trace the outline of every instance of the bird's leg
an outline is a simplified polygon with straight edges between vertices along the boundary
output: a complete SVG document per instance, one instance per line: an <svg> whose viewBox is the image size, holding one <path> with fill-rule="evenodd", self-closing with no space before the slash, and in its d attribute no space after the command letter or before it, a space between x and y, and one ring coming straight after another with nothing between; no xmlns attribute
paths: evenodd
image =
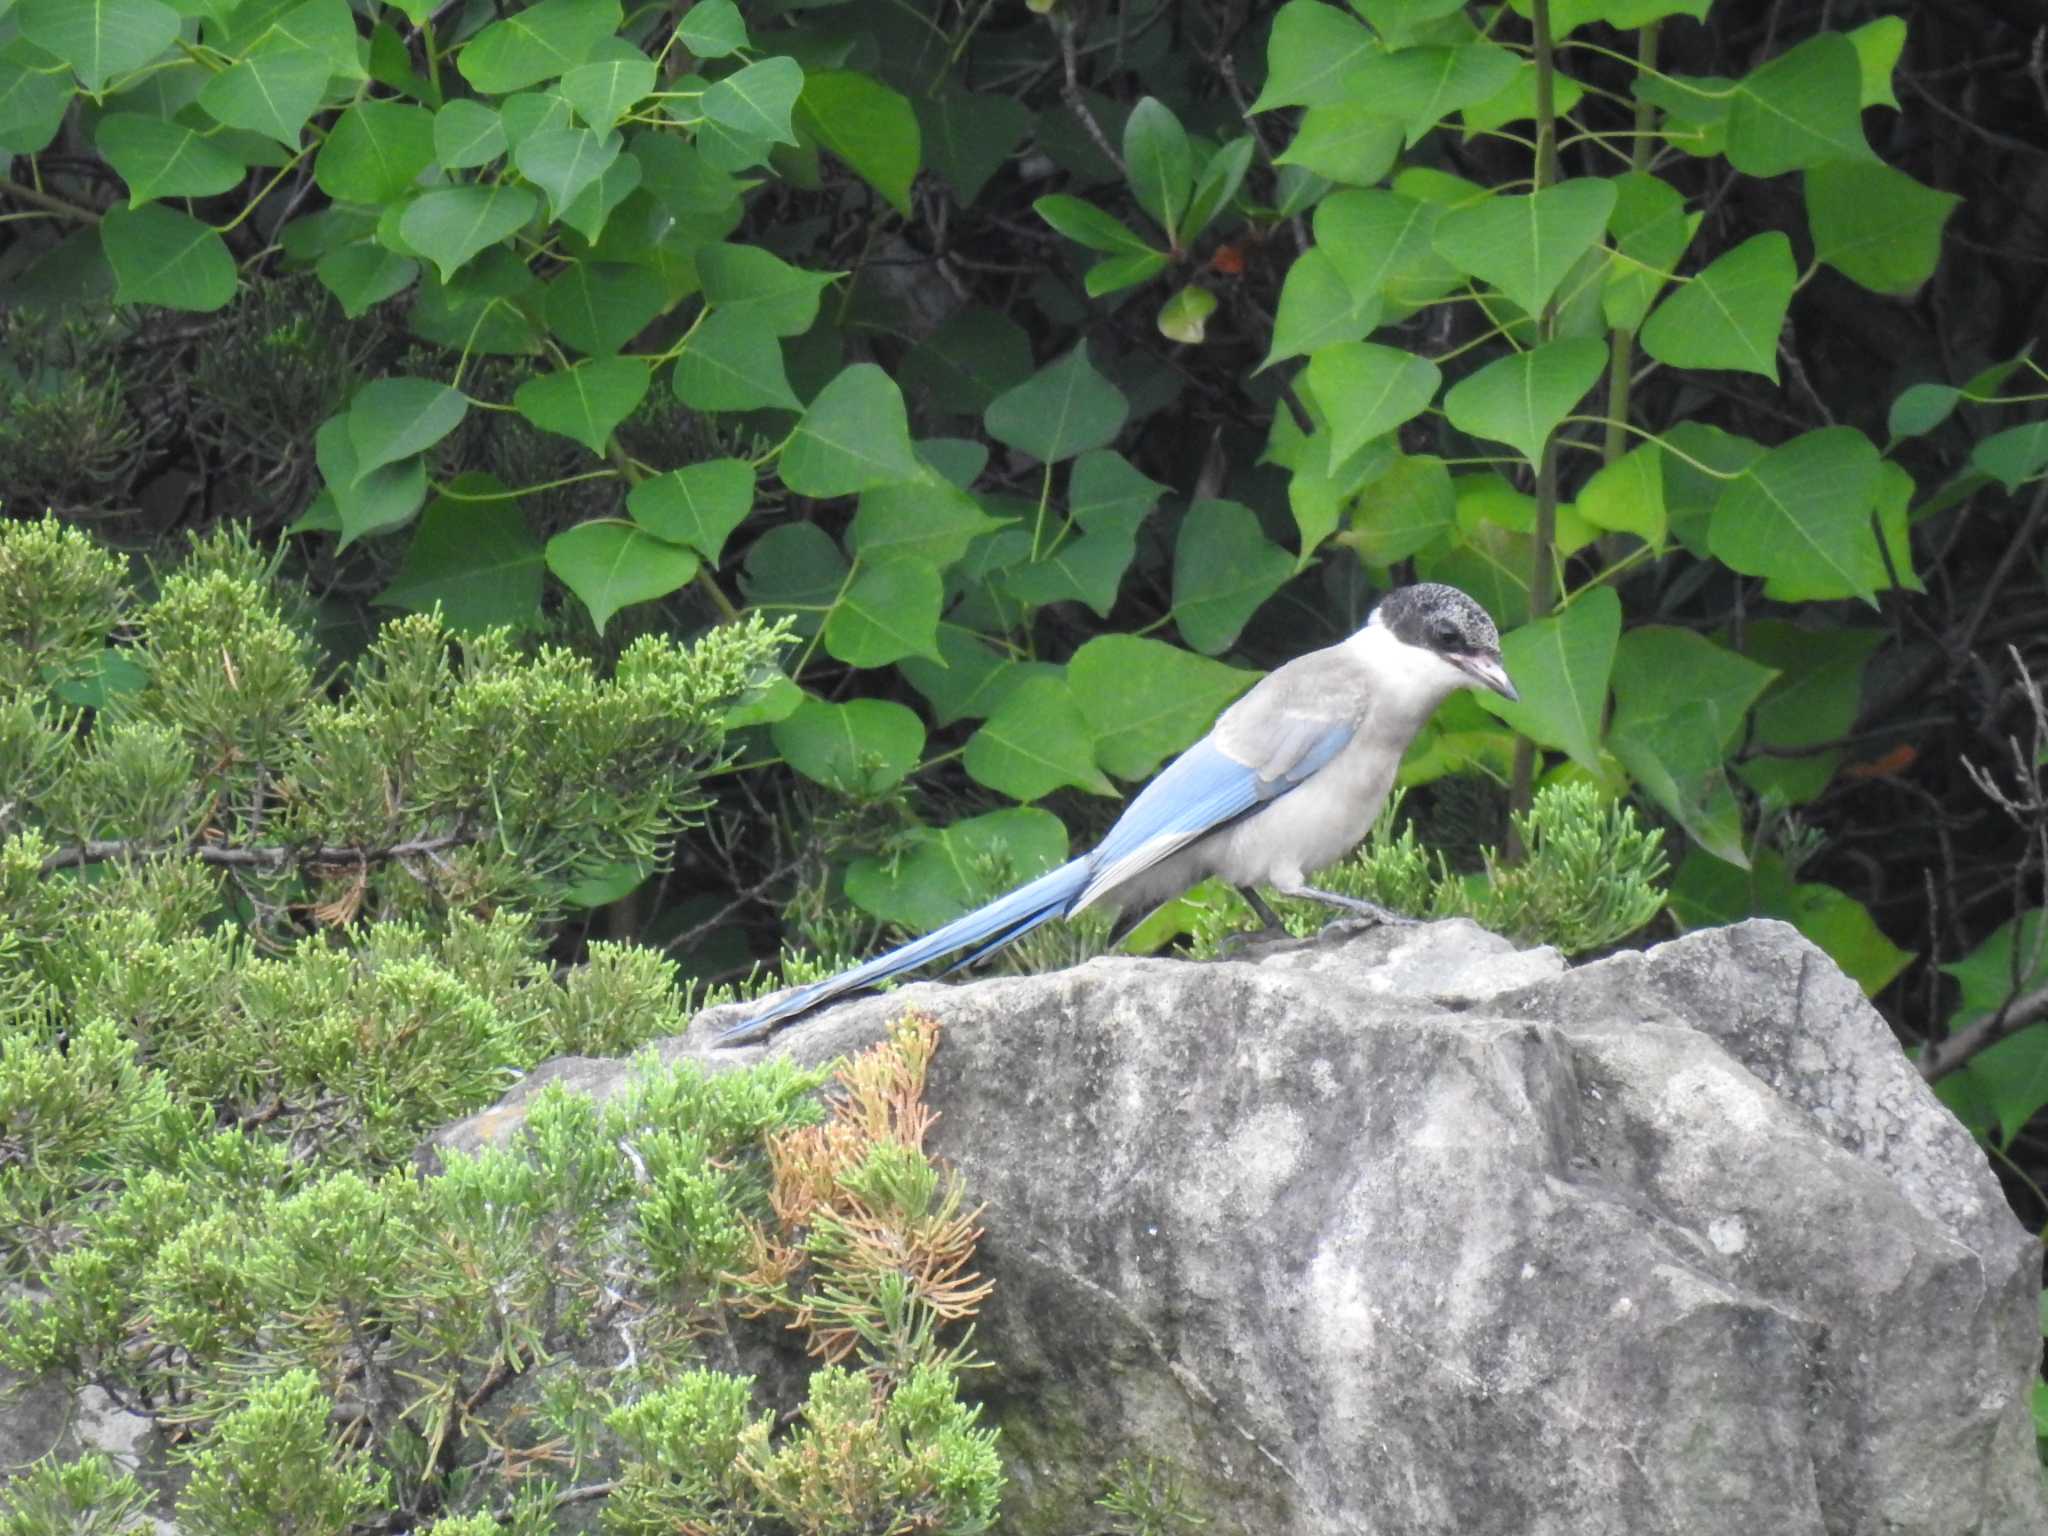
<svg viewBox="0 0 2048 1536"><path fill-rule="evenodd" d="M1219 953L1229 954L1253 944L1291 937L1281 919L1253 886L1241 885L1235 888L1263 923L1259 930L1249 932L1239 931L1225 936L1219 943Z"/></svg>
<svg viewBox="0 0 2048 1536"><path fill-rule="evenodd" d="M1368 920L1372 923L1393 926L1413 925L1417 919L1396 914L1374 903L1302 884L1275 886L1282 894L1297 899L1313 901L1355 914L1356 918ZM1326 927L1326 933L1334 929L1347 932L1356 925L1354 921L1341 920Z"/></svg>

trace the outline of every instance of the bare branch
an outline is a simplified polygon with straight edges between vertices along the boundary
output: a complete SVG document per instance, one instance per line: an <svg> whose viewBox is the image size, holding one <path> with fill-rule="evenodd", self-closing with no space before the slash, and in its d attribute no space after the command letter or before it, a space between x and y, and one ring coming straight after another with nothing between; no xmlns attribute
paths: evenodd
<svg viewBox="0 0 2048 1536"><path fill-rule="evenodd" d="M41 874L124 858L143 858L182 853L219 868L275 871L290 868L359 868L433 854L475 842L475 833L463 832L407 841L383 847L312 845L276 845L234 846L219 844L153 845L131 840L95 840L57 850L41 861Z"/></svg>

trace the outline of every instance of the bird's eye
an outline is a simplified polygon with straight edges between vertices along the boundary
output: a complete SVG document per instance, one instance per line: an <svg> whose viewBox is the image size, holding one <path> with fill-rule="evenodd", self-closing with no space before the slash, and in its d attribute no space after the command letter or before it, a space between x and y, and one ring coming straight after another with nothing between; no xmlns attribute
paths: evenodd
<svg viewBox="0 0 2048 1536"><path fill-rule="evenodd" d="M1434 643L1438 648L1449 649L1459 645L1461 637L1457 626L1449 621L1442 621L1435 626L1433 637Z"/></svg>

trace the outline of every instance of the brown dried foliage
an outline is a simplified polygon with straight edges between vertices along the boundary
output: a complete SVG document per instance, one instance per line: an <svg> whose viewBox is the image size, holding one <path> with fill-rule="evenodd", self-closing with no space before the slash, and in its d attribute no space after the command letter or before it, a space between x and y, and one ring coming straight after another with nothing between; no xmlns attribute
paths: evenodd
<svg viewBox="0 0 2048 1536"><path fill-rule="evenodd" d="M822 1124L780 1132L769 1141L774 1225L751 1227L748 1269L732 1276L749 1316L788 1310L791 1328L808 1332L808 1352L834 1364L893 1323L882 1300L893 1276L906 1286L912 1313L909 1329L926 1337L939 1325L970 1320L994 1286L971 1268L983 1207L963 1212L963 1184L956 1171L933 1163L923 1143L937 1116L923 1100L927 1069L937 1047L939 1024L929 1013L909 1012L896 1021L889 1039L839 1067L828 1095L828 1117ZM877 1173L878 1157L907 1178Z"/></svg>

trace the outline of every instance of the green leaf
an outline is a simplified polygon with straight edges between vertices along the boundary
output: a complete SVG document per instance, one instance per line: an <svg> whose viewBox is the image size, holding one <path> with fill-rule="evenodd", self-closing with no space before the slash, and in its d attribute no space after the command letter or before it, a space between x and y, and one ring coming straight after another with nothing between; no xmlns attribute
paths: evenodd
<svg viewBox="0 0 2048 1536"><path fill-rule="evenodd" d="M1874 542L1890 560L1878 584L1888 588L1896 571L1898 587L1912 591L1924 591L1914 566L1910 537L1909 508L1918 489L1910 473L1891 461L1878 462L1872 497L1876 534ZM1773 602L1798 603L1844 599L1863 595L1855 586L1819 560L1802 561L1796 570L1780 571L1765 580L1764 595Z"/></svg>
<svg viewBox="0 0 2048 1536"><path fill-rule="evenodd" d="M966 744L963 763L969 775L983 785L1024 803L1037 800L1059 788L1071 787L1111 796L1116 789L1095 764L1095 739L1065 679L1053 675L1025 678L1011 691Z"/></svg>
<svg viewBox="0 0 2048 1536"><path fill-rule="evenodd" d="M1201 345L1206 337L1206 323L1217 307L1215 295L1207 288L1197 285L1190 285L1177 291L1160 309L1156 322L1159 331L1167 340L1184 345Z"/></svg>
<svg viewBox="0 0 2048 1536"><path fill-rule="evenodd" d="M532 192L520 187L467 185L430 190L407 206L399 222L399 232L409 245L437 265L444 282L453 280L458 270L480 252L519 230L535 215L539 202Z"/></svg>
<svg viewBox="0 0 2048 1536"><path fill-rule="evenodd" d="M1044 663L1022 663L998 655L972 633L951 622L942 622L937 635L943 665L921 657L907 657L899 666L904 676L931 703L934 719L943 727L965 718L985 718L1023 677L1037 675L1062 675L1059 669Z"/></svg>
<svg viewBox="0 0 2048 1536"><path fill-rule="evenodd" d="M873 916L916 932L929 932L1053 868L1064 859L1067 846L1065 829L1056 816L1036 808L1014 807L955 823L937 834L926 830L915 836L908 851L899 857L857 859L848 866L845 881L848 897Z"/></svg>
<svg viewBox="0 0 2048 1536"><path fill-rule="evenodd" d="M1112 257L1091 267L1084 276L1084 289L1090 297L1101 297L1148 281L1167 268L1170 259L1163 254L1148 251Z"/></svg>
<svg viewBox="0 0 2048 1536"><path fill-rule="evenodd" d="M1012 97L970 90L949 74L937 89L912 98L919 117L927 162L948 186L961 208L975 205L988 181L1007 163L1033 127L1031 111Z"/></svg>
<svg viewBox="0 0 2048 1536"><path fill-rule="evenodd" d="M984 414L987 431L998 441L1044 463L1055 463L1109 443L1121 428L1130 410L1125 395L1090 366L1084 344L995 399Z"/></svg>
<svg viewBox="0 0 2048 1536"><path fill-rule="evenodd" d="M1534 59L1525 59L1515 76L1498 92L1482 101L1472 103L1461 110L1461 122L1466 138L1495 131L1513 122L1537 117L1537 68ZM1552 71L1552 110L1560 118L1574 111L1585 94L1584 88L1574 79L1560 71ZM1556 13L1553 9L1554 37Z"/></svg>
<svg viewBox="0 0 2048 1536"><path fill-rule="evenodd" d="M1406 46L1422 35L1437 32L1428 24L1464 8L1458 0L1354 0L1354 9L1367 20L1390 47ZM1552 0L1553 28L1557 27L1561 16L1573 0ZM1516 6L1517 12L1526 16L1525 6ZM1559 29L1553 34L1560 37L1565 33Z"/></svg>
<svg viewBox="0 0 2048 1536"><path fill-rule="evenodd" d="M909 189L922 163L921 133L916 115L908 98L867 75L853 71L835 70L811 73L802 78L799 108L805 126L822 146L850 168L906 218L911 216Z"/></svg>
<svg viewBox="0 0 2048 1536"><path fill-rule="evenodd" d="M1865 666L1886 637L1881 630L1798 626L1782 620L1752 618L1744 629L1743 642L1750 659L1777 670L1778 677L1755 707L1753 746L1778 751L1749 757L1737 767L1741 778L1760 794L1774 795L1780 805L1795 806L1810 802L1826 790L1846 755L1842 750L1813 751L1848 734L1861 707Z"/></svg>
<svg viewBox="0 0 2048 1536"><path fill-rule="evenodd" d="M420 270L418 262L398 255L370 241L360 241L326 253L316 263L316 275L341 304L345 315L351 319L359 318L377 304L404 290L416 280Z"/></svg>
<svg viewBox="0 0 2048 1536"><path fill-rule="evenodd" d="M546 92L523 92L506 97L500 105L499 115L509 148L516 150L526 139L539 132L573 126L574 111L568 99L551 90Z"/></svg>
<svg viewBox="0 0 2048 1536"><path fill-rule="evenodd" d="M1283 284L1275 320L1272 347L1258 372L1277 362L1338 343L1359 341L1377 325L1381 308L1379 296L1359 297L1352 289L1326 251L1314 245L1295 259Z"/></svg>
<svg viewBox="0 0 2048 1536"><path fill-rule="evenodd" d="M1275 16L1268 46L1267 82L1248 111L1256 113L1288 106L1319 106L1340 103L1353 95L1348 76L1353 69L1381 52L1381 46L1369 30L1345 12L1316 0L1289 0Z"/></svg>
<svg viewBox="0 0 2048 1536"><path fill-rule="evenodd" d="M215 312L234 297L237 281L235 263L220 235L207 225L160 204L150 203L133 209L118 204L105 212L99 226L102 246L116 279L115 302L122 304L152 304L192 312Z"/></svg>
<svg viewBox="0 0 2048 1536"><path fill-rule="evenodd" d="M1289 146L1275 160L1276 165L1295 165L1340 183L1361 187L1369 186L1384 178L1397 160L1405 138L1400 123L1353 101L1339 101L1307 109Z"/></svg>
<svg viewBox="0 0 2048 1536"><path fill-rule="evenodd" d="M905 386L919 396L926 412L978 419L996 396L1031 375L1033 362L1029 339L1013 319L989 309L971 304L958 309L906 355L899 374Z"/></svg>
<svg viewBox="0 0 2048 1536"><path fill-rule="evenodd" d="M732 0L699 0L683 16L677 28L677 40L696 57L706 59L725 57L749 47L749 40L740 11Z"/></svg>
<svg viewBox="0 0 2048 1536"><path fill-rule="evenodd" d="M0 51L0 155L38 154L56 138L77 88L71 78L58 71L44 72L39 63L49 57L40 49L21 40Z"/></svg>
<svg viewBox="0 0 2048 1536"><path fill-rule="evenodd" d="M312 48L287 47L248 56L208 80L197 96L200 105L220 123L277 140L289 150L297 151L305 124L324 99L332 65L325 54Z"/></svg>
<svg viewBox="0 0 2048 1536"><path fill-rule="evenodd" d="M692 329L685 350L675 363L672 380L675 396L685 404L702 411L748 410L766 406L799 411L803 405L790 386L780 345L772 330L757 316L713 310Z"/></svg>
<svg viewBox="0 0 2048 1536"><path fill-rule="evenodd" d="M1607 228L1615 253L1602 295L1603 316L1612 329L1636 329L1675 270L1691 239L1696 221L1687 214L1683 195L1663 180L1644 172L1633 172L1615 178L1616 203Z"/></svg>
<svg viewBox="0 0 2048 1536"><path fill-rule="evenodd" d="M238 184L247 170L243 163L191 130L161 119L129 113L109 113L100 120L95 137L100 152L128 184L131 209L155 197L202 197L224 192Z"/></svg>
<svg viewBox="0 0 2048 1536"><path fill-rule="evenodd" d="M1497 359L1453 386L1444 396L1443 411L1454 426L1472 435L1510 444L1536 465L1551 432L1573 410L1606 368L1607 347L1591 337L1552 341L1531 350Z"/></svg>
<svg viewBox="0 0 2048 1536"><path fill-rule="evenodd" d="M633 520L653 534L672 543L685 544L698 551L707 563L716 565L726 540L752 510L756 486L754 470L747 461L736 458L720 458L697 463L643 481L631 489L626 502Z"/></svg>
<svg viewBox="0 0 2048 1536"><path fill-rule="evenodd" d="M1728 120L1727 159L1746 175L1768 177L1833 161L1873 158L1860 123L1861 68L1856 48L1842 34L1824 31L1737 82Z"/></svg>
<svg viewBox="0 0 2048 1536"><path fill-rule="evenodd" d="M1741 812L1725 773L1725 755L1718 746L1716 725L1702 705L1688 703L1635 729L1611 732L1608 744L1639 786L1678 822L1701 849L1741 870L1750 865L1743 845Z"/></svg>
<svg viewBox="0 0 2048 1536"><path fill-rule="evenodd" d="M1699 708L1713 729L1716 745L1725 755L1742 737L1747 713L1778 674L1772 669L1727 649L1695 631L1671 626L1647 625L1634 628L1622 637L1612 666L1615 707L1611 729L1619 734L1651 728L1680 709Z"/></svg>
<svg viewBox="0 0 2048 1536"><path fill-rule="evenodd" d="M22 36L70 66L86 89L97 94L112 77L142 67L170 47L179 30L179 14L157 0L22 0L14 16Z"/></svg>
<svg viewBox="0 0 2048 1536"><path fill-rule="evenodd" d="M1068 488L1070 513L1085 531L1133 533L1155 507L1168 488L1137 471L1125 458L1110 450L1094 450L1078 456L1071 469Z"/></svg>
<svg viewBox="0 0 2048 1536"><path fill-rule="evenodd" d="M724 234L727 226L723 221L737 222L740 215L741 185L733 176L711 164L709 158L671 133L637 132L629 142L628 153L642 166L646 188L663 207L690 226L704 225L707 234Z"/></svg>
<svg viewBox="0 0 2048 1536"><path fill-rule="evenodd" d="M820 784L847 794L879 795L901 781L917 762L924 748L924 726L912 709L890 701L856 698L839 705L807 696L794 712L769 728L776 748L795 771Z"/></svg>
<svg viewBox="0 0 2048 1536"><path fill-rule="evenodd" d="M876 365L859 362L844 369L813 399L782 451L778 467L782 482L795 493L819 499L852 494L875 487L919 478L922 469L910 444L904 403L895 383Z"/></svg>
<svg viewBox="0 0 2048 1536"><path fill-rule="evenodd" d="M1599 239L1616 204L1616 189L1610 181L1580 177L1526 196L1494 195L1473 206L1446 211L1440 219L1433 236L1436 252L1482 281L1491 284L1529 315L1539 315L1571 268Z"/></svg>
<svg viewBox="0 0 2048 1536"><path fill-rule="evenodd" d="M1442 380L1436 364L1400 349L1362 342L1344 342L1320 349L1311 356L1305 374L1325 418L1334 423L1329 451L1332 462L1344 461L1371 439L1377 438L1419 415L1431 403Z"/></svg>
<svg viewBox="0 0 2048 1536"><path fill-rule="evenodd" d="M1973 468L2000 481L2010 493L2035 477L2048 462L2048 418L2000 431L1976 444L1972 451L1971 462Z"/></svg>
<svg viewBox="0 0 2048 1536"><path fill-rule="evenodd" d="M446 169L474 168L488 164L507 152L508 140L503 120L498 112L473 99L461 98L449 102L435 114L433 124L434 159Z"/></svg>
<svg viewBox="0 0 2048 1536"><path fill-rule="evenodd" d="M504 95L560 75L587 60L598 45L618 32L623 18L618 0L544 0L487 26L461 49L457 63L462 76L478 91L487 95Z"/></svg>
<svg viewBox="0 0 2048 1536"><path fill-rule="evenodd" d="M1811 432L1773 448L1725 486L1714 509L1708 543L1715 558L1743 574L1797 577L1810 568L1866 598L1888 582L1870 521L1880 460L1873 444L1854 428L1838 427Z"/></svg>
<svg viewBox="0 0 2048 1536"><path fill-rule="evenodd" d="M476 633L500 624L529 630L538 623L544 564L543 545L529 532L517 500L504 496L504 485L492 475L468 472L451 483L446 493L429 502L391 583L374 600L377 604L422 613L439 607L446 622L458 632Z"/></svg>
<svg viewBox="0 0 2048 1536"><path fill-rule="evenodd" d="M1107 772L1129 781L1149 777L1164 759L1185 749L1206 732L1221 709L1258 680L1260 674L1231 667L1156 640L1129 635L1103 635L1084 643L1068 662L1067 675L1074 696L1095 738L1097 763Z"/></svg>
<svg viewBox="0 0 2048 1536"><path fill-rule="evenodd" d="M1456 497L1451 477L1443 461L1431 456L1403 455L1358 493L1343 542L1353 547L1369 565L1385 566L1411 557L1439 542L1456 527Z"/></svg>
<svg viewBox="0 0 2048 1536"><path fill-rule="evenodd" d="M530 313L539 287L537 279L517 256L504 245L488 249L452 283L445 283L431 269L422 273L417 298L407 318L411 330L420 337L474 356L523 356L539 354L543 349L540 331Z"/></svg>
<svg viewBox="0 0 2048 1536"><path fill-rule="evenodd" d="M1461 273L1435 253L1433 235L1444 209L1396 193L1381 191L1347 191L1330 195L1318 205L1312 218L1317 248L1324 251L1362 302L1385 297L1406 306L1428 302L1459 285Z"/></svg>
<svg viewBox="0 0 2048 1536"><path fill-rule="evenodd" d="M608 134L622 116L655 89L657 71L654 62L636 51L579 65L563 73L556 90L572 104L585 124L600 135Z"/></svg>
<svg viewBox="0 0 2048 1536"><path fill-rule="evenodd" d="M347 414L349 442L354 454L357 479L379 467L423 452L453 431L467 413L468 401L460 391L433 380L401 377L372 380L357 392Z"/></svg>
<svg viewBox="0 0 2048 1536"><path fill-rule="evenodd" d="M1881 16L1844 34L1857 52L1859 67L1859 107L1866 108L1882 105L1898 110L1900 104L1893 90L1892 79L1907 36L1906 20L1900 16Z"/></svg>
<svg viewBox="0 0 2048 1536"><path fill-rule="evenodd" d="M770 724L788 717L802 703L803 693L787 676L776 671L754 682L723 714L722 721L728 733L748 726Z"/></svg>
<svg viewBox="0 0 2048 1536"><path fill-rule="evenodd" d="M621 349L666 307L666 294L659 278L642 266L615 263L574 262L547 286L541 310L548 327L564 343L590 355L609 355Z"/></svg>
<svg viewBox="0 0 2048 1536"><path fill-rule="evenodd" d="M1521 67L1520 59L1508 50L1489 43L1473 43L1452 47L1420 46L1365 57L1349 74L1345 83L1348 99L1370 102L1376 111L1404 122L1407 142L1412 145L1450 113L1495 96L1512 83Z"/></svg>
<svg viewBox="0 0 2048 1536"><path fill-rule="evenodd" d="M1656 360L1679 368L1722 368L1756 372L1777 381L1776 344L1797 278L1789 239L1777 230L1756 235L1717 259L1663 302L1640 329L1643 349Z"/></svg>
<svg viewBox="0 0 2048 1536"><path fill-rule="evenodd" d="M1207 160L1197 178L1180 234L1183 245L1191 244L1209 225L1217 214L1237 195L1255 152L1255 142L1248 134L1222 144Z"/></svg>
<svg viewBox="0 0 2048 1536"><path fill-rule="evenodd" d="M875 567L861 567L825 621L823 636L827 653L849 665L864 668L884 666L914 654L938 659L936 632L944 594L940 577L933 567L913 560L891 560Z"/></svg>
<svg viewBox="0 0 2048 1536"><path fill-rule="evenodd" d="M611 616L624 606L668 596L691 581L700 565L693 552L657 538L622 520L607 519L584 522L550 538L546 546L547 567L585 604L600 635Z"/></svg>
<svg viewBox="0 0 2048 1536"><path fill-rule="evenodd" d="M624 140L616 133L603 138L587 129L565 127L543 130L528 137L513 150L513 162L523 176L547 192L550 215L558 218L620 158Z"/></svg>
<svg viewBox="0 0 2048 1536"><path fill-rule="evenodd" d="M285 47L307 47L324 54L333 73L357 81L367 78L362 66L360 38L348 0L305 0L274 19L250 51L265 52ZM255 8L244 5L243 13Z"/></svg>
<svg viewBox="0 0 2048 1536"><path fill-rule="evenodd" d="M774 57L748 65L712 85L701 98L701 108L708 120L744 137L792 145L797 143L791 120L792 111L804 88L805 72L793 57Z"/></svg>
<svg viewBox="0 0 2048 1536"><path fill-rule="evenodd" d="M1123 578L1136 554L1136 539L1132 530L1112 527L1071 536L1035 561L1004 571L1001 580L1003 590L1023 604L1037 606L1066 601L1081 601L1106 620L1114 604Z"/></svg>
<svg viewBox="0 0 2048 1536"><path fill-rule="evenodd" d="M863 563L871 565L908 558L939 572L959 561L974 538L1004 525L988 515L972 497L930 471L915 479L863 491L850 532L851 547Z"/></svg>
<svg viewBox="0 0 2048 1536"><path fill-rule="evenodd" d="M1949 1023L1951 1032L1965 1029L1998 1011L2014 995L2035 990L2048 982L2048 912L2037 908L2005 923L1962 959L1942 965L1940 969L1959 983L1961 990L1958 1010Z"/></svg>
<svg viewBox="0 0 2048 1536"><path fill-rule="evenodd" d="M338 117L315 161L315 181L329 196L342 202L383 203L400 197L435 158L435 118L423 108L389 101L362 99Z"/></svg>
<svg viewBox="0 0 2048 1536"><path fill-rule="evenodd" d="M1944 224L1962 199L1930 188L1884 163L1875 160L1834 162L1814 167L1804 174L1805 198L1815 257L1872 292L1909 295L1929 278L1940 256Z"/></svg>
<svg viewBox="0 0 2048 1536"><path fill-rule="evenodd" d="M1123 152L1129 183L1140 206L1167 233L1168 241L1178 247L1180 223L1188 204L1195 171L1193 153L1185 132L1172 110L1154 97L1146 96L1139 101L1126 121L1123 138Z"/></svg>
<svg viewBox="0 0 2048 1536"><path fill-rule="evenodd" d="M1237 502L1204 499L1191 505L1176 539L1173 585L1173 619L1183 639L1196 651L1212 655L1230 647L1255 611L1295 572L1294 557L1265 538L1255 514Z"/></svg>
<svg viewBox="0 0 2048 1536"><path fill-rule="evenodd" d="M765 249L753 245L710 244L694 255L707 303L716 310L742 317L779 337L800 335L810 329L817 316L821 292L841 274L809 271L793 267Z"/></svg>
<svg viewBox="0 0 2048 1536"><path fill-rule="evenodd" d="M740 586L751 603L772 614L787 613L799 635L809 637L821 630L825 612L836 602L850 568L836 541L814 524L802 521L772 528L748 548Z"/></svg>
<svg viewBox="0 0 2048 1536"><path fill-rule="evenodd" d="M1598 529L1634 534L1655 548L1661 548L1667 536L1663 451L1655 442L1644 443L1601 468L1582 488L1575 504L1579 515Z"/></svg>
<svg viewBox="0 0 2048 1536"><path fill-rule="evenodd" d="M1929 433L1948 418L1962 398L1963 391L1955 386L1933 383L1921 383L1910 386L1895 399L1888 415L1888 431L1891 443L1895 446L1900 440Z"/></svg>
<svg viewBox="0 0 2048 1536"><path fill-rule="evenodd" d="M1159 255L1143 239L1114 217L1084 200L1064 195L1049 195L1036 200L1032 206L1041 219L1065 237L1091 250L1136 255Z"/></svg>
<svg viewBox="0 0 2048 1536"><path fill-rule="evenodd" d="M601 240L605 226L611 215L638 187L642 173L639 161L633 157L621 155L606 166L594 183L584 189L560 214L561 222L581 234L585 241L596 247Z"/></svg>
<svg viewBox="0 0 2048 1536"><path fill-rule="evenodd" d="M613 357L582 360L575 365L532 376L519 386L512 401L519 414L540 429L571 438L602 457L612 432L644 399L649 386L649 364L642 358Z"/></svg>
<svg viewBox="0 0 2048 1536"><path fill-rule="evenodd" d="M1480 699L1482 706L1539 744L1565 751L1590 774L1601 775L1599 745L1607 692L1614 665L1621 624L1620 601L1610 586L1599 586L1587 592L1558 613L1516 628L1502 638L1502 655L1509 674L1522 698L1518 704L1488 694Z"/></svg>
<svg viewBox="0 0 2048 1536"><path fill-rule="evenodd" d="M329 418L315 433L316 462L334 502L341 549L360 538L402 525L417 512L425 498L426 476L424 461L419 455L362 473L358 465L346 414Z"/></svg>

